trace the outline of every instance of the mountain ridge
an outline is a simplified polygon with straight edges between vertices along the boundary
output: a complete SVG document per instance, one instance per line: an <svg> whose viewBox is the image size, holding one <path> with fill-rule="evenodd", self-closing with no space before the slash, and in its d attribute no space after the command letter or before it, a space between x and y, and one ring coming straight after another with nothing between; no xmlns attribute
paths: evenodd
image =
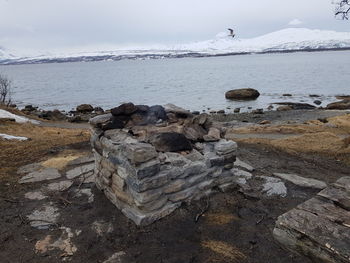
<svg viewBox="0 0 350 263"><path fill-rule="evenodd" d="M193 57L219 56L258 53L290 52L305 51L339 50L350 49L350 32L340 32L314 29L300 28L287 28L260 36L254 38L246 39L232 38L226 33L220 33L213 39L185 44L167 45L163 45L148 47L142 47L131 49L116 49L109 51L95 51L57 54L34 56L18 57L7 54L0 46L0 64L17 64L61 62L92 61L129 59L151 59L170 58Z"/></svg>

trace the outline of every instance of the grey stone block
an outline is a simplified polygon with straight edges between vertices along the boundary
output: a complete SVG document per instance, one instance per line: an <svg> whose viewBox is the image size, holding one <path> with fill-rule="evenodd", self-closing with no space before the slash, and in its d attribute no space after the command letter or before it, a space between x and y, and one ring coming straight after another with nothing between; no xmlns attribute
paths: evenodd
<svg viewBox="0 0 350 263"><path fill-rule="evenodd" d="M136 224L139 225L148 225L170 214L182 204L179 203L169 203L156 212L148 213L144 213L141 211L137 209L129 207L127 208L122 209L122 212Z"/></svg>

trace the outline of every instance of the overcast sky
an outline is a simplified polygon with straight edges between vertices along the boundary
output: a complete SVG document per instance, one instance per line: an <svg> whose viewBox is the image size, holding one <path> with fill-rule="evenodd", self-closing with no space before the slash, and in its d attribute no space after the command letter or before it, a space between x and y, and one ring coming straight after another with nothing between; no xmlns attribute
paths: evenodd
<svg viewBox="0 0 350 263"><path fill-rule="evenodd" d="M224 31L229 27L234 28L240 38L253 37L291 26L342 31L350 31L350 22L337 20L334 18L332 0L295 0L289 1L275 0L134 0L0 0L0 45L9 49L36 50L86 46L116 46L141 45L155 43L182 43L210 39L220 32Z"/></svg>

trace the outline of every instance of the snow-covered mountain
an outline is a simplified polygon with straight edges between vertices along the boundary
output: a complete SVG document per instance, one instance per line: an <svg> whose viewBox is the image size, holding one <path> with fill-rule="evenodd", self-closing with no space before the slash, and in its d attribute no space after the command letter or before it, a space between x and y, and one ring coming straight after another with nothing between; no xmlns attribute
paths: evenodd
<svg viewBox="0 0 350 263"><path fill-rule="evenodd" d="M350 49L350 32L341 32L318 30L314 30L303 28L288 28L261 36L255 38L247 39L232 38L226 33L219 33L214 39L203 41L185 44L168 45L144 47L136 47L128 49L114 49L110 51L100 51L68 52L54 53L46 52L45 55L35 56L12 56L6 55L0 48L0 64L27 63L62 62L79 61L88 61L109 60L132 59L161 58L170 57L194 57L257 53L279 52L329 50L338 49Z"/></svg>

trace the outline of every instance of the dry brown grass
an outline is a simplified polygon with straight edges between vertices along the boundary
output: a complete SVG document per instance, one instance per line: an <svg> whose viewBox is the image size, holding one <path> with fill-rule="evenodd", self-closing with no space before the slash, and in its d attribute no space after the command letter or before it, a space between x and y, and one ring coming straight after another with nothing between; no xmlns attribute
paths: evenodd
<svg viewBox="0 0 350 263"><path fill-rule="evenodd" d="M59 170L61 170L65 168L69 162L85 155L84 153L75 151L64 151L57 156L52 158L50 158L42 162L41 163L42 166L50 168L55 168Z"/></svg>
<svg viewBox="0 0 350 263"><path fill-rule="evenodd" d="M207 214L205 215L206 223L212 225L225 225L233 221L239 220L237 219L239 218L231 214L223 213L216 213L214 214Z"/></svg>
<svg viewBox="0 0 350 263"><path fill-rule="evenodd" d="M209 249L217 255L212 256L208 262L240 262L246 258L246 257L239 249L234 246L221 241L209 240L205 241L202 241L201 244L202 247Z"/></svg>
<svg viewBox="0 0 350 263"><path fill-rule="evenodd" d="M237 128L228 130L228 133L244 134L253 133L258 133L267 134L271 133L288 134L301 134L310 133L329 132L335 134L350 134L350 114L345 114L347 115L338 116L327 119L329 123L324 123L317 120L309 121L304 124L299 124L277 125L268 125L264 126L258 125L254 125L246 127Z"/></svg>
<svg viewBox="0 0 350 263"><path fill-rule="evenodd" d="M0 178L6 176L13 175L18 168L23 165L45 159L49 150L55 147L59 147L90 140L89 139L89 134L88 130L76 129L66 129L50 127L42 127L29 124L22 124L10 123L12 124L0 125L0 133L3 133L16 136L23 136L31 139L27 141L9 141L0 139Z"/></svg>
<svg viewBox="0 0 350 263"><path fill-rule="evenodd" d="M292 134L289 137L280 139L252 138L235 139L233 140L251 144L261 144L273 147L293 154L302 153L322 155L341 160L350 165L350 114L345 115L329 118L326 124L319 121L311 121L305 124L291 125L252 126L239 129L231 130L229 132L244 134L267 134L271 133L286 134Z"/></svg>

